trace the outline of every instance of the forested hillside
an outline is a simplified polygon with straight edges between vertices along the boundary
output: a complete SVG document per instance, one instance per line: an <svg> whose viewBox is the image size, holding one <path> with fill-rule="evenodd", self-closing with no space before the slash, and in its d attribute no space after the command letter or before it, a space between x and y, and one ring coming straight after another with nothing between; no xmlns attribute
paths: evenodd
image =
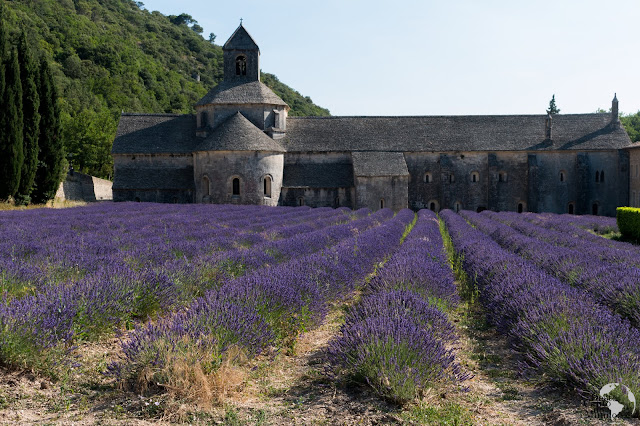
<svg viewBox="0 0 640 426"><path fill-rule="evenodd" d="M50 63L61 100L62 133L69 162L77 170L105 178L111 178L112 166L110 151L120 112L157 112L188 113L193 111L193 105L211 88L222 79L222 48L214 43L215 37L202 38L202 29L190 15L168 16L145 10L142 3L129 0L5 0L5 24L10 44L16 44L22 30L26 31L27 41L37 59L46 58ZM275 76L263 73L263 81L291 106L290 115L329 115L329 111L314 104L309 97L305 97L279 81Z"/></svg>

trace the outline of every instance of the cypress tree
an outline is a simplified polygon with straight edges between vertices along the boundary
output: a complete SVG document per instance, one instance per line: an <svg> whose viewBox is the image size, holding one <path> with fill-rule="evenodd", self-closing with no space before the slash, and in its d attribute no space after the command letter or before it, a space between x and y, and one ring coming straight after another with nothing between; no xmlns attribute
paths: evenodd
<svg viewBox="0 0 640 426"><path fill-rule="evenodd" d="M5 86L2 101L2 115L0 119L0 134L2 134L0 145L0 199L7 199L16 195L20 183L22 165L24 160L23 151L23 140L22 136L23 126L22 99L22 90L20 78L20 71L17 52L13 49L10 57L5 63Z"/></svg>
<svg viewBox="0 0 640 426"><path fill-rule="evenodd" d="M23 115L23 142L24 160L22 168L20 183L16 197L16 202L22 204L28 204L30 200L30 195L33 188L38 161L38 142L40 118L39 109L40 102L36 82L38 78L38 69L29 50L25 34L23 31L19 40L18 51L18 59L20 64L23 95L22 99Z"/></svg>
<svg viewBox="0 0 640 426"><path fill-rule="evenodd" d="M40 115L40 131L38 141L39 150L38 157L38 166L36 171L35 184L31 197L33 202L44 203L53 198L63 177L65 162L64 148L61 136L60 115L60 109L57 92L47 60L43 57L40 64L40 70L38 82L38 90L40 101L39 111Z"/></svg>

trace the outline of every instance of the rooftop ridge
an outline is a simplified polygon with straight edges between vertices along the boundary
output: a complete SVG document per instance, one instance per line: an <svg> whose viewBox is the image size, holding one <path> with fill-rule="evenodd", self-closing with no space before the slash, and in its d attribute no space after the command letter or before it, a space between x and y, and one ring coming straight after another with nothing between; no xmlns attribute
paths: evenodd
<svg viewBox="0 0 640 426"><path fill-rule="evenodd" d="M307 119L327 120L334 119L370 118L389 118L394 119L401 118L405 119L416 118L453 118L468 117L481 118L494 117L498 118L507 117L539 117L546 118L548 114L544 113L545 114L487 114L435 115L390 115L386 116L370 115L355 115L351 116L347 115L343 116L288 116L288 120ZM597 112L595 113L584 113L562 114L555 114L554 117L565 117L588 116L610 116L610 113L606 112L606 113Z"/></svg>
<svg viewBox="0 0 640 426"><path fill-rule="evenodd" d="M170 117L177 117L193 115L194 114L187 114L165 113L138 113L124 112L120 114L122 115L120 116L149 116Z"/></svg>

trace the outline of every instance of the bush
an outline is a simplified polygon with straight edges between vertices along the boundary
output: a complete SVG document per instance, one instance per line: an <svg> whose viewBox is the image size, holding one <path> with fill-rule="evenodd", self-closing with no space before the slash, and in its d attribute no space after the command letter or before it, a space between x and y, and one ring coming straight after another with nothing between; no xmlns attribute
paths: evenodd
<svg viewBox="0 0 640 426"><path fill-rule="evenodd" d="M640 208L622 207L617 207L617 225L623 237L636 240L640 240Z"/></svg>

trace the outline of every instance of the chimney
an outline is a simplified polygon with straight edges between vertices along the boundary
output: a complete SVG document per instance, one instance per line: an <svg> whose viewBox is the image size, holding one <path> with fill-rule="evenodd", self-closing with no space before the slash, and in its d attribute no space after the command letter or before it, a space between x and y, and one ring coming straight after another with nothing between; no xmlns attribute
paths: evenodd
<svg viewBox="0 0 640 426"><path fill-rule="evenodd" d="M547 140L551 140L552 138L552 116L550 112L549 112L545 120L545 139Z"/></svg>
<svg viewBox="0 0 640 426"><path fill-rule="evenodd" d="M618 105L617 94L614 93L614 97L612 101L611 116L612 122L617 122L619 119L619 110Z"/></svg>

